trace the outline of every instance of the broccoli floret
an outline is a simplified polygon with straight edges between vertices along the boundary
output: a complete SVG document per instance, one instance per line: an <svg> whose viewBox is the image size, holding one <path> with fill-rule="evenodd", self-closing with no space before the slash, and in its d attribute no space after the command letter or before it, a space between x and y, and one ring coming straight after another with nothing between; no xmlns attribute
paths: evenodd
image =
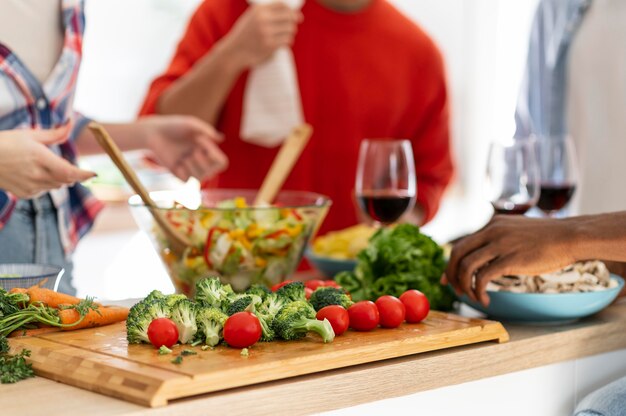
<svg viewBox="0 0 626 416"><path fill-rule="evenodd" d="M261 324L263 333L260 341L272 341L276 336L273 327L273 323L275 316L288 302L285 298L279 296L275 293L269 293L263 303L257 307L255 313L259 319Z"/></svg>
<svg viewBox="0 0 626 416"><path fill-rule="evenodd" d="M326 306L333 305L339 305L347 309L354 304L354 303L345 292L344 290L331 287L320 287L311 294L309 301L316 311L318 311Z"/></svg>
<svg viewBox="0 0 626 416"><path fill-rule="evenodd" d="M196 335L196 339L200 339L207 345L212 347L216 345L221 341L224 324L228 316L219 309L217 308L209 307L207 308L198 308L196 315L196 320L198 328L198 331Z"/></svg>
<svg viewBox="0 0 626 416"><path fill-rule="evenodd" d="M248 310L253 313L256 309L256 306L261 304L262 302L261 298L256 295L243 294L239 294L228 298L227 305L225 309L228 316L230 316L238 312Z"/></svg>
<svg viewBox="0 0 626 416"><path fill-rule="evenodd" d="M315 318L316 313L312 306L306 301L296 301L288 304L281 309L275 317L273 323L273 328L276 334L281 338L285 340L291 340L304 337L308 331L315 332L320 335L325 343L332 342L335 336L334 332L330 323L327 319L320 321Z"/></svg>
<svg viewBox="0 0 626 416"><path fill-rule="evenodd" d="M222 303L229 295L234 293L231 286L228 284L224 286L218 277L210 277L196 282L196 289L195 300L206 307L220 307Z"/></svg>
<svg viewBox="0 0 626 416"><path fill-rule="evenodd" d="M260 308L262 304L262 300L259 296L252 294L239 294L229 297L231 302L226 309L227 314L230 316L239 312L248 311L255 314L259 320L262 328L262 334L261 341L271 341L275 338L275 334L271 326L273 316L266 316L260 312L257 308Z"/></svg>
<svg viewBox="0 0 626 416"><path fill-rule="evenodd" d="M164 345L163 345L159 348L158 353L159 355L163 355L170 354L173 352L172 350Z"/></svg>
<svg viewBox="0 0 626 416"><path fill-rule="evenodd" d="M164 297L162 298L152 297L152 302L147 302L144 300L135 305L131 308L126 322L127 332L127 339L129 343L140 343L144 342L149 343L148 332L148 327L153 320L158 318L169 317L171 309L167 304Z"/></svg>
<svg viewBox="0 0 626 416"><path fill-rule="evenodd" d="M285 298L279 297L276 293L272 293L267 296L263 302L257 309L261 313L265 316L271 316L273 320L273 318L288 302Z"/></svg>
<svg viewBox="0 0 626 416"><path fill-rule="evenodd" d="M152 320L159 318L169 318L172 312L172 308L167 303L165 299L161 299L153 302L146 307L146 313L150 316Z"/></svg>
<svg viewBox="0 0 626 416"><path fill-rule="evenodd" d="M166 297L161 291L157 290L154 290L148 294L143 300L142 302L144 302L148 304L153 302L154 301L159 299L163 299Z"/></svg>
<svg viewBox="0 0 626 416"><path fill-rule="evenodd" d="M263 300L272 292L267 286L263 285L251 285L246 292L247 294L252 295L256 295L260 297Z"/></svg>
<svg viewBox="0 0 626 416"><path fill-rule="evenodd" d="M262 335L260 339L263 342L271 342L276 338L276 334L272 326L273 322L273 317L269 317L261 314L257 312L255 314L259 320L262 330Z"/></svg>
<svg viewBox="0 0 626 416"><path fill-rule="evenodd" d="M266 286L261 284L255 284L250 287L250 288L246 290L245 294L251 294L259 296L263 301L264 301L268 294L272 293L270 289Z"/></svg>
<svg viewBox="0 0 626 416"><path fill-rule="evenodd" d="M186 295L182 294L173 294L165 296L165 300L168 306L173 307L178 301L182 300L187 299Z"/></svg>
<svg viewBox="0 0 626 416"><path fill-rule="evenodd" d="M179 342L182 344L186 344L191 343L198 330L196 320L196 304L187 299L180 300L172 307L171 316L172 321L176 324L179 335Z"/></svg>
<svg viewBox="0 0 626 416"><path fill-rule="evenodd" d="M286 299L289 301L306 301L305 292L305 288L303 282L292 282L283 286L275 292L277 295Z"/></svg>

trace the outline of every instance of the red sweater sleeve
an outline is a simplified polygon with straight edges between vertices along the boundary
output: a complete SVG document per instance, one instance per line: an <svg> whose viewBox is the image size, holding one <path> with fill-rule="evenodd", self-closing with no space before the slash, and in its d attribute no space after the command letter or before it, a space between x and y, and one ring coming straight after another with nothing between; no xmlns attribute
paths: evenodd
<svg viewBox="0 0 626 416"><path fill-rule="evenodd" d="M192 17L188 25L185 33L178 45L173 58L164 74L155 79L152 83L149 89L139 114L142 115L147 115L156 113L156 106L159 99L162 94L171 84L184 75L192 68L194 64L206 54L219 39L220 35L218 33L214 19L219 17L215 12L214 3L218 2L214 0L205 0L198 8Z"/></svg>
<svg viewBox="0 0 626 416"><path fill-rule="evenodd" d="M450 137L448 100L443 60L434 43L432 47L433 55L428 67L429 76L424 80L430 84L428 97L422 97L425 101L420 123L415 134L412 139L416 170L417 184L417 201L424 209L424 222L430 221L438 211L441 198L445 189L453 176L453 165L450 150Z"/></svg>

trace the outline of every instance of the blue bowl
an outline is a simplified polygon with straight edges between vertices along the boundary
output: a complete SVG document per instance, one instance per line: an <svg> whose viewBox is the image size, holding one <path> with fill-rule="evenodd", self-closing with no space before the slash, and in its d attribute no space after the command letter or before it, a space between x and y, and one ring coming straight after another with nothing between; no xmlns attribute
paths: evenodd
<svg viewBox="0 0 626 416"><path fill-rule="evenodd" d="M345 271L353 271L358 261L348 259L344 260L327 257L319 256L313 253L311 249L307 248L305 252L305 256L307 259L315 268L328 277L333 277L340 272Z"/></svg>
<svg viewBox="0 0 626 416"><path fill-rule="evenodd" d="M601 291L593 292L551 294L531 293L516 293L500 291L489 291L490 303L488 307L471 300L465 295L460 296L461 301L493 318L499 320L522 323L546 324L571 322L596 313L603 309L613 302L624 286L624 279L612 273L611 278L619 282L617 287Z"/></svg>
<svg viewBox="0 0 626 416"><path fill-rule="evenodd" d="M8 291L14 288L27 288L36 285L56 291L59 283L64 271L62 267L52 265L34 264L0 264L0 287L5 290Z"/></svg>

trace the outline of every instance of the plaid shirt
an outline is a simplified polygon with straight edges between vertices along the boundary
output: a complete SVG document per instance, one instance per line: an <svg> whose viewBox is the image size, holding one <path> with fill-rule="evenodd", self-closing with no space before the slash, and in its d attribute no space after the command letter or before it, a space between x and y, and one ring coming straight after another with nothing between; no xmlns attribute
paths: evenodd
<svg viewBox="0 0 626 416"><path fill-rule="evenodd" d="M51 150L72 162L76 162L75 138L89 120L72 112L73 97L82 55L82 40L84 29L84 7L83 0L62 0L64 35L64 44L60 58L45 82L41 84L19 59L7 46L0 43L0 130L23 129L52 129L63 125L71 121L74 125L70 139L61 145L51 146ZM83 185L78 184L61 191L52 191L51 195L57 209L60 235L67 254L71 253L79 240L91 227L96 215L103 206ZM16 197L9 193L0 190L0 230L8 222L16 202Z"/></svg>

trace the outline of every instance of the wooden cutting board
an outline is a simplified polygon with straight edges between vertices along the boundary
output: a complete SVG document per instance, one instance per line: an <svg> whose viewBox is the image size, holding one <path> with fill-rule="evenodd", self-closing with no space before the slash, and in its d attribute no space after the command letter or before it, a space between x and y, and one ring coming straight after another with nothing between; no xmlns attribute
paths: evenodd
<svg viewBox="0 0 626 416"><path fill-rule="evenodd" d="M10 341L12 348L26 348L32 350L31 361L37 375L96 392L152 407L166 405L169 400L275 380L452 347L488 341L507 342L510 336L499 322L461 317L432 310L427 319L419 324L404 324L396 329L379 329L369 332L348 332L336 338L333 343L324 344L318 336L308 336L300 341L260 343L251 348L248 357L241 356L239 350L223 346L207 351L186 346L174 348L174 355L160 355L149 345L127 345L124 323L101 328L58 333L43 334L36 337L15 338ZM183 349L194 349L198 354L184 357L182 364L177 365L170 362Z"/></svg>

